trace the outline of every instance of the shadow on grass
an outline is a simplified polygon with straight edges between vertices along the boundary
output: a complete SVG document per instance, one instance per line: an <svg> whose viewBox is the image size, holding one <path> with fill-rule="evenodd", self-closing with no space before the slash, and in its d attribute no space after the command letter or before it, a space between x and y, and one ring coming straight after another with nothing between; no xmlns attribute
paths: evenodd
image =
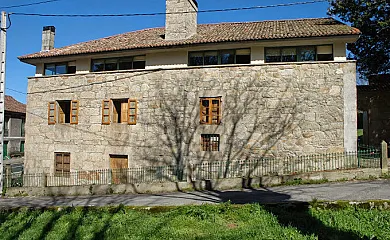
<svg viewBox="0 0 390 240"><path fill-rule="evenodd" d="M237 204L258 203L268 212L274 215L277 219L281 226L288 227L293 227L299 230L303 234L308 236L315 235L320 240L343 240L366 239L372 239L368 237L362 238L352 231L346 231L327 226L323 222L312 216L310 212L310 204L306 202L295 202L289 201L290 195L273 192L267 189L251 189L248 191L232 191L224 192L214 191L214 194L218 195L222 202L230 202L233 204Z"/></svg>

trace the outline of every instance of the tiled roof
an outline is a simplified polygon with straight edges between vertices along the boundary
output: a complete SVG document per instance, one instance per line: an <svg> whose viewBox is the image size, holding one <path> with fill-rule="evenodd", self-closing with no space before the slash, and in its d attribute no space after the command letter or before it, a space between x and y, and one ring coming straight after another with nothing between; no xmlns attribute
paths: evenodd
<svg viewBox="0 0 390 240"><path fill-rule="evenodd" d="M11 96L6 95L5 98L5 109L6 111L22 113L26 113L26 105L22 103L21 103L16 100Z"/></svg>
<svg viewBox="0 0 390 240"><path fill-rule="evenodd" d="M165 28L154 28L125 33L96 40L76 44L60 48L53 49L46 52L40 52L19 57L20 60L80 54L96 53L123 50L170 47L212 43L233 42L248 41L281 39L315 37L350 35L359 35L360 31L357 29L344 24L332 18L318 18L314 19L282 20L271 21L232 23L206 24L198 25L197 34L188 39L182 40L164 40Z"/></svg>

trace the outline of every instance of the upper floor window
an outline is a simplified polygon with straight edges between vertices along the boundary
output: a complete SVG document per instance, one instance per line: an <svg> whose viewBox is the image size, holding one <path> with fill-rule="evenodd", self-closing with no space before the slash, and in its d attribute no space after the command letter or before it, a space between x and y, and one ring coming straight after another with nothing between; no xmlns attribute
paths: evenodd
<svg viewBox="0 0 390 240"><path fill-rule="evenodd" d="M323 45L321 46L310 46L288 47L265 48L265 60L267 63L274 62L291 62L314 61L333 61L333 50L332 45Z"/></svg>
<svg viewBox="0 0 390 240"><path fill-rule="evenodd" d="M69 74L76 73L76 63L74 62L65 62L61 63L55 63L45 64L45 68L44 73L46 76L50 75L54 75Z"/></svg>
<svg viewBox="0 0 390 240"><path fill-rule="evenodd" d="M107 125L111 123L123 123L131 125L136 125L137 121L137 100L133 99L113 99L109 100L103 100L102 105L102 124Z"/></svg>
<svg viewBox="0 0 390 240"><path fill-rule="evenodd" d="M209 98L200 98L200 123L203 124L214 124L216 125L220 124L221 120L221 97L211 97Z"/></svg>
<svg viewBox="0 0 390 240"><path fill-rule="evenodd" d="M121 70L138 69L145 69L145 56L136 56L134 57L116 58L98 59L92 60L92 72L109 71Z"/></svg>
<svg viewBox="0 0 390 240"><path fill-rule="evenodd" d="M227 50L209 51L189 52L189 61L188 65L191 66L214 65L225 64L250 64L250 56L251 52L250 49L238 49L236 50Z"/></svg>
<svg viewBox="0 0 390 240"><path fill-rule="evenodd" d="M48 124L51 125L58 123L64 124L67 123L74 124L78 124L79 108L79 101L77 100L62 100L58 101L48 102Z"/></svg>

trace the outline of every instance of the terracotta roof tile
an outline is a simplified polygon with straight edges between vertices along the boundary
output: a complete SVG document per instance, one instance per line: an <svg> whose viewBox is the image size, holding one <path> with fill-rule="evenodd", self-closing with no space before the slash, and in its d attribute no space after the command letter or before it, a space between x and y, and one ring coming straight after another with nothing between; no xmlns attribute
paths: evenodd
<svg viewBox="0 0 390 240"><path fill-rule="evenodd" d="M164 40L163 36L165 32L165 28L154 28L125 33L96 40L89 41L51 50L46 52L40 52L19 57L20 60L72 55L136 49L182 46L197 44L215 43L245 41L279 39L298 38L315 37L349 35L356 35L361 34L359 30L344 24L332 18L317 18L315 19L281 20L256 22L230 23L208 24L198 25L198 33L189 39L181 40Z"/></svg>
<svg viewBox="0 0 390 240"><path fill-rule="evenodd" d="M11 96L6 95L5 98L5 109L6 111L22 113L26 113L26 105L22 103L21 103L16 100Z"/></svg>

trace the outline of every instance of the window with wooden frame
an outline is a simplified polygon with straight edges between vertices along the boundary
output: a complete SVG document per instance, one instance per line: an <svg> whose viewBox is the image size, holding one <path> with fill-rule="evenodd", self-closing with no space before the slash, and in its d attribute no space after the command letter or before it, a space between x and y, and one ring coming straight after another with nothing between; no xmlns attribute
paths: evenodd
<svg viewBox="0 0 390 240"><path fill-rule="evenodd" d="M69 123L72 124L78 124L79 106L79 101L77 100L59 100L57 101L49 102L48 105L48 124L51 125L58 123L63 124Z"/></svg>
<svg viewBox="0 0 390 240"><path fill-rule="evenodd" d="M69 174L70 172L70 153L64 152L60 152L62 153L57 152L56 154L55 152L55 173L58 174Z"/></svg>
<svg viewBox="0 0 390 240"><path fill-rule="evenodd" d="M201 137L201 145L202 151L219 151L220 149L220 135L218 134L202 134Z"/></svg>
<svg viewBox="0 0 390 240"><path fill-rule="evenodd" d="M119 123L132 125L136 125L137 121L137 99L112 99L110 100L103 100L102 105L102 124L107 125L111 123Z"/></svg>
<svg viewBox="0 0 390 240"><path fill-rule="evenodd" d="M200 98L200 123L203 124L211 124L216 125L220 124L221 120L221 97L206 97L204 98Z"/></svg>

